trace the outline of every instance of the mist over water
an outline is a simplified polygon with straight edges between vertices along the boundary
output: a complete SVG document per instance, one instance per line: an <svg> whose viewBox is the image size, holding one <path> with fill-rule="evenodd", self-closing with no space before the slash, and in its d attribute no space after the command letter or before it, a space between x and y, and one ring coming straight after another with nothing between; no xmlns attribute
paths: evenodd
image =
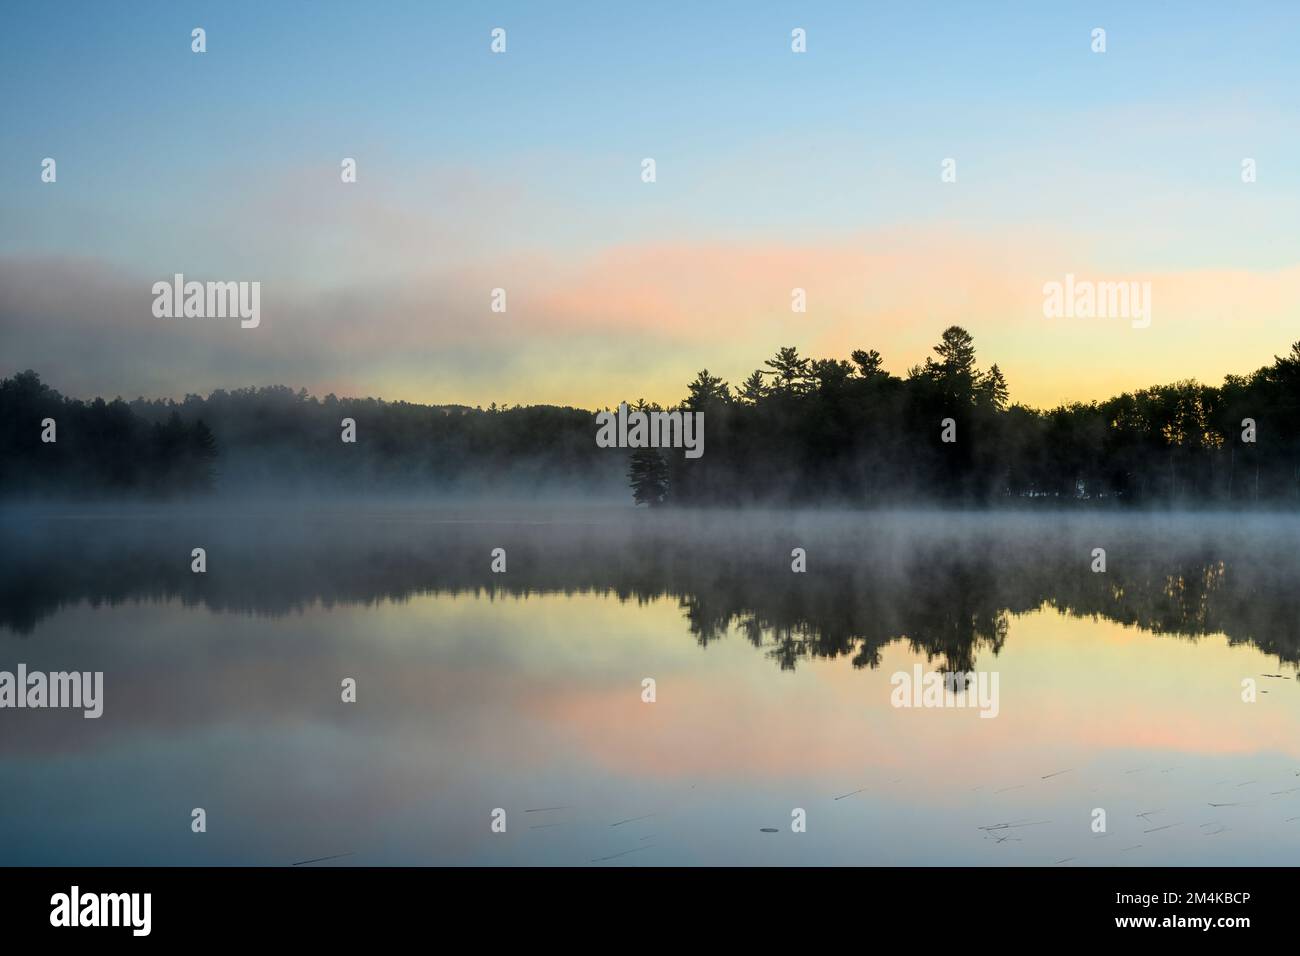
<svg viewBox="0 0 1300 956"><path fill-rule="evenodd" d="M342 853L328 864L451 863L665 864L670 863L1115 864L1286 863L1300 847L1300 567L1295 554L1300 518L1268 514L752 511L502 506L270 501L261 504L6 508L0 514L0 669L104 670L104 717L57 711L9 711L0 745L0 785L13 802L0 825L0 853L8 863L292 863ZM891 674L923 670L998 672L999 714L891 706ZM191 807L209 813L208 836L189 833ZM207 551L207 573L190 572L192 547ZM790 833L792 809L807 811L807 834ZM339 701L344 677L357 680L357 703ZM506 834L488 829L496 807L508 811ZM1097 807L1107 810L1107 833L1089 828ZM804 549L807 572L792 572L792 549ZM1255 703L1242 702L1243 678L1259 686ZM1106 572L1093 573L1093 549L1106 549ZM643 679L656 681L656 702L642 702ZM506 572L491 571L495 548L505 549Z"/></svg>

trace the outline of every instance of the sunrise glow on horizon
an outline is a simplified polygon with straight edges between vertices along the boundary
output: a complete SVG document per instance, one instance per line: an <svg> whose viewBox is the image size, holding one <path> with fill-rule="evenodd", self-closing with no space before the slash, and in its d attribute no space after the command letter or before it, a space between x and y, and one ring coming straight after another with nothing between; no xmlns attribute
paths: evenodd
<svg viewBox="0 0 1300 956"><path fill-rule="evenodd" d="M1193 378L1210 385L1267 365L1300 337L1300 177L1295 14L1277 4L1275 29L1261 30L1254 18L1168 17L1116 3L1076 12L1027 3L996 19L955 7L868 10L837 4L797 18L808 52L791 55L792 12L734 4L674 13L579 4L545 12L514 4L483 10L394 4L380 12L335 6L213 10L204 20L213 43L202 58L168 39L193 17L162 3L119 9L35 9L0 37L11 90L0 131L0 324L5 376L30 367L66 395L153 398L275 384L325 393L431 403L611 406L624 399L674 404L703 367L735 386L783 345L815 358L846 358L854 348L877 349L895 376L924 361L944 328L957 323L973 333L981 367L999 363L1014 401L1040 409ZM264 319L258 328L159 320L149 313L150 285L175 273L261 282ZM1070 275L1092 282L1150 282L1151 325L1137 329L1124 319L1043 317L1044 286ZM487 39L498 22L509 27L509 55L492 56ZM1105 23L1106 55L1089 50L1089 31ZM58 183L41 181L42 158L58 159ZM357 181L340 183L339 163L351 158ZM508 309L492 311L493 289L506 290ZM794 289L805 290L805 312L791 309ZM645 158L656 161L654 182L641 178Z"/></svg>

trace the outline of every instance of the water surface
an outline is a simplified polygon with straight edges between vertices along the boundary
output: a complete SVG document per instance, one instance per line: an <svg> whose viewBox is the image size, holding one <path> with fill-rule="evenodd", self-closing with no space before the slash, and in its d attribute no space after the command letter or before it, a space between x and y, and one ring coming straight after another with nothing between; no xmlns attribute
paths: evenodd
<svg viewBox="0 0 1300 956"><path fill-rule="evenodd" d="M0 669L103 670L105 716L93 721L71 711L0 711L0 864L288 864L334 856L313 865L438 864L662 865L667 864L1295 864L1300 845L1300 572L1296 518L1267 516L686 513L278 506L4 511L0 557ZM998 672L999 712L891 707L891 674L923 669ZM207 549L208 573L190 572L191 548ZM191 808L207 810L208 833L190 832ZM357 680L357 703L340 701L342 678ZM791 573L792 548L806 549L807 573ZM492 549L506 549L507 572L491 572ZM1095 547L1107 549L1107 572L1091 571ZM793 809L806 812L807 832L791 832ZM506 833L490 830L494 809L506 810ZM656 702L642 702L643 679L655 679ZM1106 833L1092 830L1095 808L1106 810ZM1258 687L1255 703L1242 702L1243 679Z"/></svg>

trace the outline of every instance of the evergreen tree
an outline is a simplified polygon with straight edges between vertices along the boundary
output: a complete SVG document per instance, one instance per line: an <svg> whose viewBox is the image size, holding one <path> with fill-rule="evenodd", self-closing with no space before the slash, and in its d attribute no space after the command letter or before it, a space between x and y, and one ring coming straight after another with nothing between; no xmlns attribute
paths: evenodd
<svg viewBox="0 0 1300 956"><path fill-rule="evenodd" d="M657 448L641 448L633 451L630 457L629 464L628 478L636 504L646 504L652 507L658 507L664 503L668 494L668 466Z"/></svg>
<svg viewBox="0 0 1300 956"><path fill-rule="evenodd" d="M945 330L942 334L940 344L934 347L933 351L940 356L940 362L934 363L947 377L964 376L973 378L975 369L975 350L973 344L973 337L965 329L954 325Z"/></svg>
<svg viewBox="0 0 1300 956"><path fill-rule="evenodd" d="M800 357L796 347L784 347L779 349L774 357L764 362L768 369L765 374L772 376L773 380L772 390L786 394L796 394L807 390L810 385L810 359Z"/></svg>
<svg viewBox="0 0 1300 956"><path fill-rule="evenodd" d="M851 359L858 368L859 374L866 379L871 379L882 373L883 360L881 354L874 349L868 351L859 349L851 352Z"/></svg>
<svg viewBox="0 0 1300 956"><path fill-rule="evenodd" d="M716 402L726 402L730 400L729 386L720 378L711 376L705 368L698 373L696 379L688 384L688 396L685 403L686 407L696 411L702 411L710 404Z"/></svg>
<svg viewBox="0 0 1300 956"><path fill-rule="evenodd" d="M756 404L769 394L769 389L765 381L763 371L755 370L736 390L736 397L741 401L750 405Z"/></svg>
<svg viewBox="0 0 1300 956"><path fill-rule="evenodd" d="M985 405L1000 411L1006 408L1009 395L1009 391L1006 381L996 362L980 379L978 386L980 397Z"/></svg>

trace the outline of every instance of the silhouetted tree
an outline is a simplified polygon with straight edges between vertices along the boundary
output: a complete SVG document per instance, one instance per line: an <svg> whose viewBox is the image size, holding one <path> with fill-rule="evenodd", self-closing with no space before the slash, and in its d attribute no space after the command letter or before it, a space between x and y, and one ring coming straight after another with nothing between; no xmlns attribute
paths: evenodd
<svg viewBox="0 0 1300 956"><path fill-rule="evenodd" d="M740 400L751 405L755 404L767 395L769 391L764 379L764 373L756 369L736 390L736 397Z"/></svg>
<svg viewBox="0 0 1300 956"><path fill-rule="evenodd" d="M883 359L879 352L873 349L868 351L859 349L852 352L850 357L858 368L860 374L863 378L870 379L883 373Z"/></svg>
<svg viewBox="0 0 1300 956"><path fill-rule="evenodd" d="M800 357L796 347L781 347L773 358L763 362L768 368L767 374L773 377L772 389L783 394L796 394L807 390L811 384L808 359Z"/></svg>
<svg viewBox="0 0 1300 956"><path fill-rule="evenodd" d="M636 503L656 507L664 503L668 492L668 471L666 463L658 450L653 448L635 449L630 456L628 478Z"/></svg>
<svg viewBox="0 0 1300 956"><path fill-rule="evenodd" d="M1005 410L1009 395L1008 386L1002 373L997 364L993 364L980 380L977 387L980 397L985 404L999 411Z"/></svg>
<svg viewBox="0 0 1300 956"><path fill-rule="evenodd" d="M729 386L720 378L711 376L706 368L698 373L696 379L688 385L688 396L685 402L685 406L693 410L703 410L713 403L724 403L730 400Z"/></svg>
<svg viewBox="0 0 1300 956"><path fill-rule="evenodd" d="M998 365L978 369L974 341L966 329L946 328L931 357L901 377L886 371L878 351L853 350L850 360L810 359L785 346L734 390L706 369L697 374L677 412L704 412L707 438L705 457L687 460L677 449L643 449L632 475L626 459L594 445L594 412L549 406L426 406L367 398L316 397L281 386L225 390L173 400L69 399L28 370L0 381L0 493L7 495L63 494L173 494L244 487L462 490L484 491L499 481L512 489L614 489L626 478L643 487L638 502L688 505L823 502L870 505L941 501L969 504L1016 501L1300 507L1300 343L1252 374L1227 376L1219 387L1186 381L1131 391L1099 402L1073 403L1042 411L1009 404L1009 388ZM356 419L362 439L352 446L339 442L342 418ZM56 420L58 443L41 442L41 421ZM941 442L940 421L955 420L957 442ZM1250 419L1256 441L1243 441L1243 421ZM642 398L632 408L660 410Z"/></svg>

